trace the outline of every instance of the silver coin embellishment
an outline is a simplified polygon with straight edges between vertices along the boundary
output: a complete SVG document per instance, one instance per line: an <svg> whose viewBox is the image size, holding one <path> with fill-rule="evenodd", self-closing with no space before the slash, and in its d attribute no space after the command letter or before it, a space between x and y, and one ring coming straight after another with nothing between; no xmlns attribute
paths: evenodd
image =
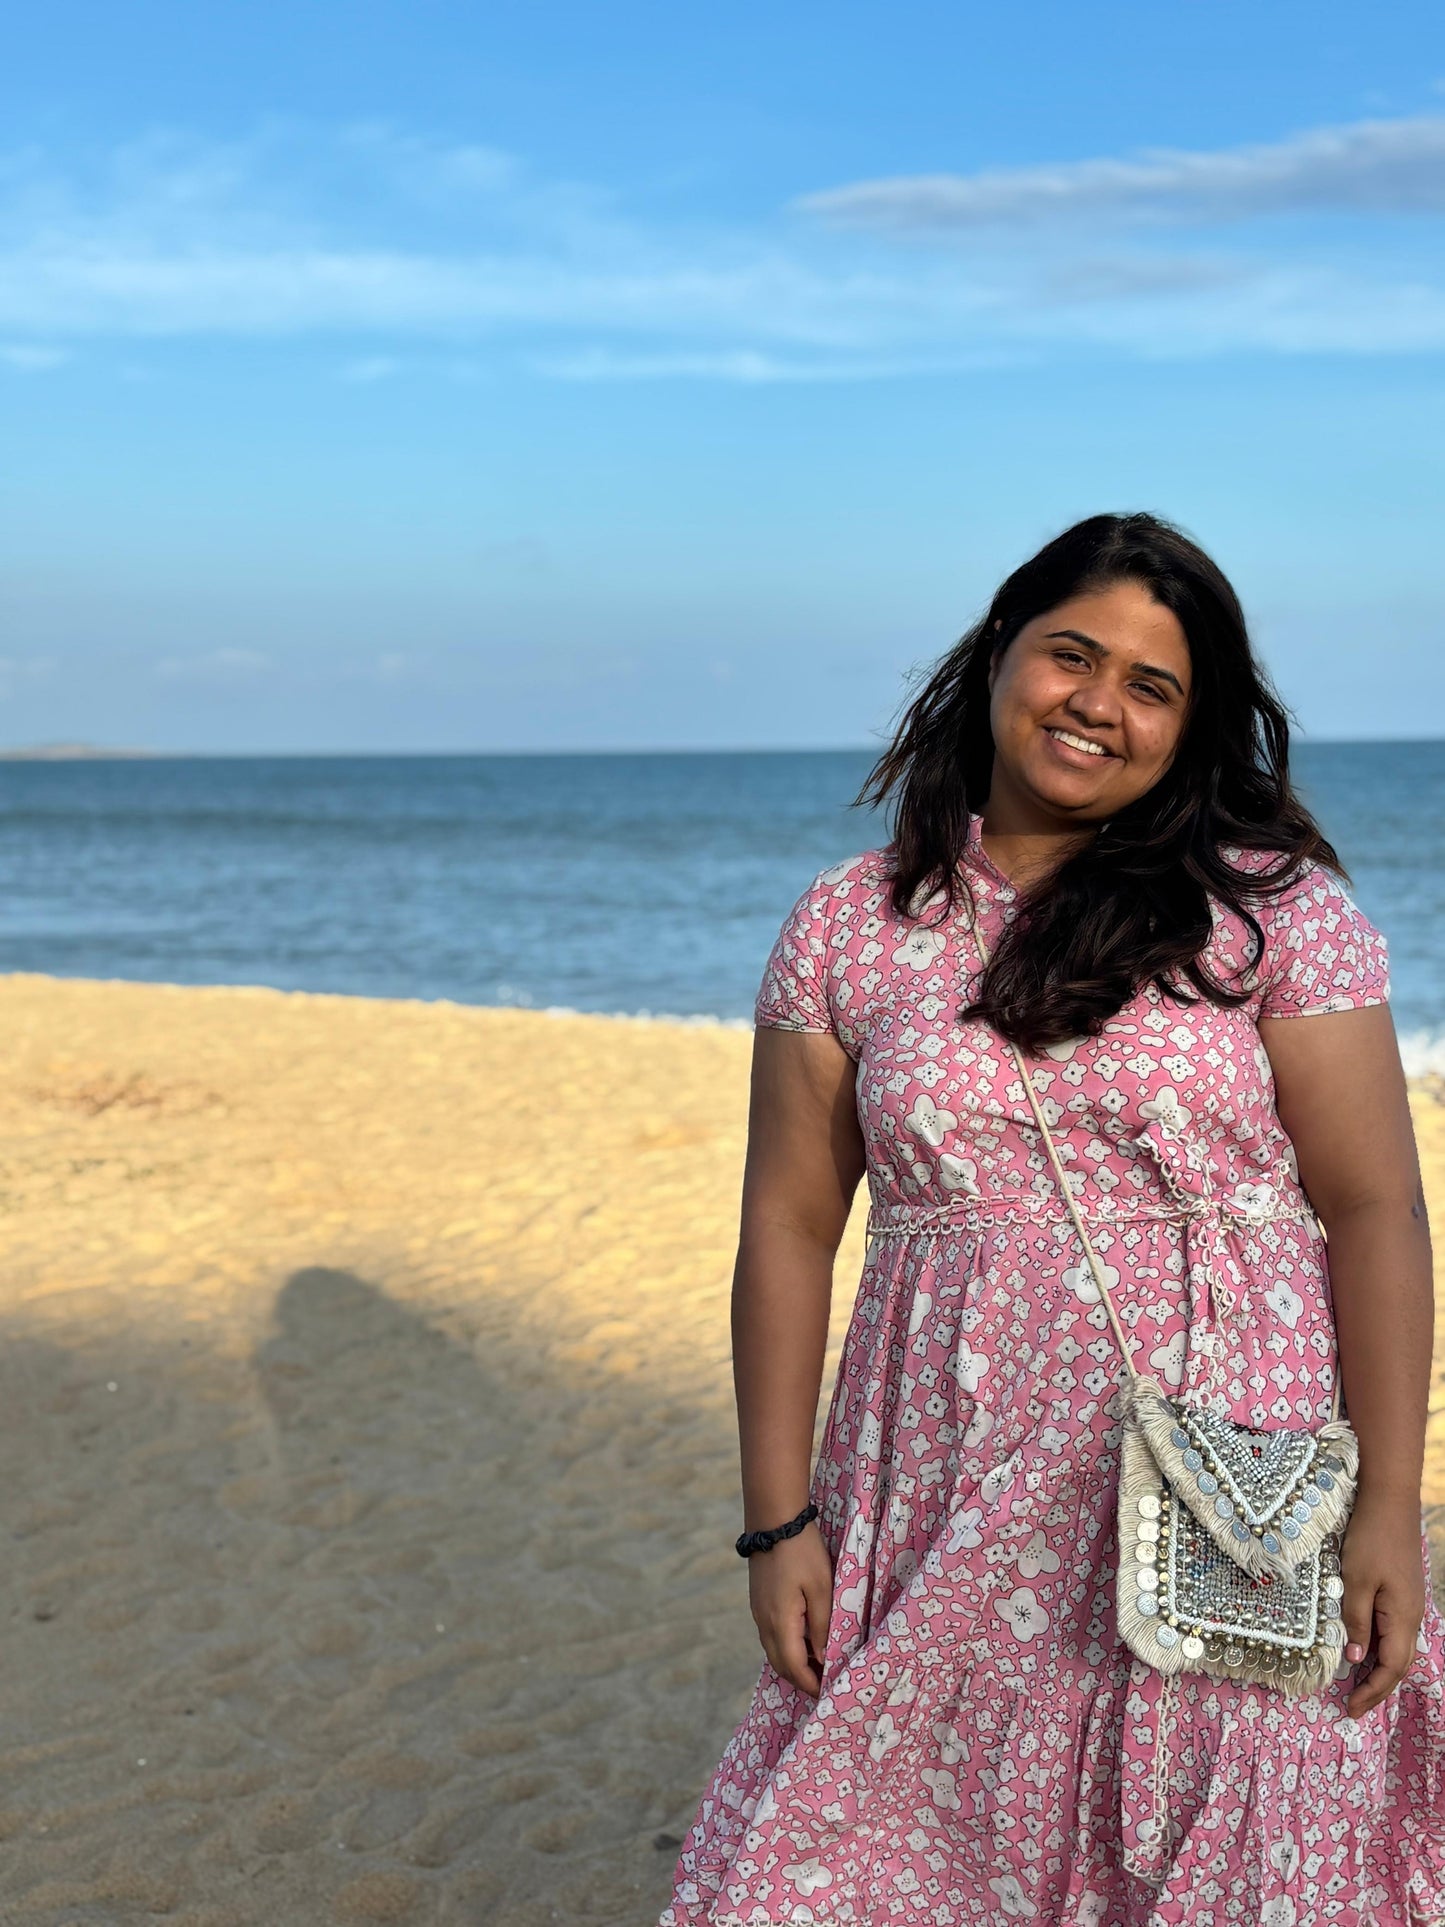
<svg viewBox="0 0 1445 1927"><path fill-rule="evenodd" d="M1138 1499L1138 1510L1145 1518L1158 1519L1161 1510L1160 1499L1156 1494L1146 1493Z"/></svg>
<svg viewBox="0 0 1445 1927"><path fill-rule="evenodd" d="M1218 1481L1215 1476L1207 1471L1200 1471L1196 1479L1196 1484L1200 1492L1211 1496L1219 1491Z"/></svg>
<svg viewBox="0 0 1445 1927"><path fill-rule="evenodd" d="M1157 1591L1160 1583L1158 1574L1152 1567L1139 1570L1136 1576L1138 1588L1142 1591L1153 1592Z"/></svg>
<svg viewBox="0 0 1445 1927"><path fill-rule="evenodd" d="M1332 1491L1335 1486L1335 1480L1332 1474L1326 1470L1318 1470L1315 1475L1316 1486L1327 1492Z"/></svg>
<svg viewBox="0 0 1445 1927"><path fill-rule="evenodd" d="M1214 1501L1214 1509L1217 1516L1227 1519L1232 1518L1234 1513L1234 1507L1232 1502L1226 1495L1220 1495Z"/></svg>
<svg viewBox="0 0 1445 1927"><path fill-rule="evenodd" d="M1180 1642L1180 1649L1184 1656L1192 1660L1196 1660L1202 1657L1204 1652L1204 1641L1195 1635L1187 1635Z"/></svg>
<svg viewBox="0 0 1445 1927"><path fill-rule="evenodd" d="M1203 1460L1201 1454L1191 1447L1181 1453L1181 1462L1189 1471L1196 1472L1203 1466Z"/></svg>
<svg viewBox="0 0 1445 1927"><path fill-rule="evenodd" d="M1137 1528L1137 1538L1143 1542L1157 1542L1160 1536L1160 1522L1156 1519L1140 1519Z"/></svg>
<svg viewBox="0 0 1445 1927"><path fill-rule="evenodd" d="M1285 1538L1292 1541L1300 1536L1301 1528L1298 1522L1292 1517L1286 1517L1281 1523L1280 1530Z"/></svg>
<svg viewBox="0 0 1445 1927"><path fill-rule="evenodd" d="M1181 1449L1187 1448L1190 1443L1189 1436L1183 1429L1176 1426L1171 1431L1170 1437L1173 1443Z"/></svg>
<svg viewBox="0 0 1445 1927"><path fill-rule="evenodd" d="M1165 1623L1155 1629L1155 1635L1160 1645L1170 1649L1179 1642L1179 1635L1176 1629Z"/></svg>
<svg viewBox="0 0 1445 1927"><path fill-rule="evenodd" d="M1302 1494L1303 1501L1312 1509L1323 1502L1323 1494L1317 1484L1312 1483L1305 1488Z"/></svg>
<svg viewBox="0 0 1445 1927"><path fill-rule="evenodd" d="M1154 1594L1146 1592L1139 1595L1136 1603L1138 1611L1146 1617L1152 1617L1157 1615L1159 1611L1159 1601Z"/></svg>
<svg viewBox="0 0 1445 1927"><path fill-rule="evenodd" d="M1338 1575L1330 1574L1323 1578L1321 1588L1323 1595L1328 1598L1337 1599L1342 1597L1344 1589L1344 1582Z"/></svg>

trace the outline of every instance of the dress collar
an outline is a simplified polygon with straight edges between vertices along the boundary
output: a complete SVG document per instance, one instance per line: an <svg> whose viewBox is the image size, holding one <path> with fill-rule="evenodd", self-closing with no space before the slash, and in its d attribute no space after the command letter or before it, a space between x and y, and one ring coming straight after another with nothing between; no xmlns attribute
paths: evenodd
<svg viewBox="0 0 1445 1927"><path fill-rule="evenodd" d="M1015 897L1016 887L985 852L982 841L982 812L970 810L961 861L985 877L999 896L1006 900Z"/></svg>

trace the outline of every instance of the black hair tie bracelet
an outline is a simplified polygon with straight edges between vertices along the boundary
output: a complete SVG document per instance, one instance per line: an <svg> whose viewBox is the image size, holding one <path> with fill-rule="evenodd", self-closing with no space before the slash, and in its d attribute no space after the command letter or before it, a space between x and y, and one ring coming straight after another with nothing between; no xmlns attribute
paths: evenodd
<svg viewBox="0 0 1445 1927"><path fill-rule="evenodd" d="M746 1558L758 1552L768 1551L779 1541L791 1538L801 1533L808 1523L817 1518L819 1509L816 1504L809 1503L796 1517L778 1528L745 1532L736 1540L735 1549L739 1555Z"/></svg>

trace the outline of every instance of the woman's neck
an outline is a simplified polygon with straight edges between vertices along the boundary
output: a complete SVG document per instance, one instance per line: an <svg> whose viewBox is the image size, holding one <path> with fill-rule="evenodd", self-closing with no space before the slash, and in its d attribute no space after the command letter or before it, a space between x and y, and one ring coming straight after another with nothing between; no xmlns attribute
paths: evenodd
<svg viewBox="0 0 1445 1927"><path fill-rule="evenodd" d="M1098 834L1098 824L1067 827L1045 824L1004 807L995 809L985 804L981 813L980 840L986 856L1016 888L1026 890L1057 869L1065 859L1087 845Z"/></svg>

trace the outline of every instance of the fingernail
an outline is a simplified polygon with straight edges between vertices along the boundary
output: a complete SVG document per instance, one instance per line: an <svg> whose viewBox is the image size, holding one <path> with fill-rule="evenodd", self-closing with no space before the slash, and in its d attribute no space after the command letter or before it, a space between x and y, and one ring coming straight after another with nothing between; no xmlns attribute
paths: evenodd
<svg viewBox="0 0 1445 1927"><path fill-rule="evenodd" d="M1353 1662L1358 1662L1364 1658L1364 1647L1357 1642L1352 1642L1346 1646L1346 1658Z"/></svg>

